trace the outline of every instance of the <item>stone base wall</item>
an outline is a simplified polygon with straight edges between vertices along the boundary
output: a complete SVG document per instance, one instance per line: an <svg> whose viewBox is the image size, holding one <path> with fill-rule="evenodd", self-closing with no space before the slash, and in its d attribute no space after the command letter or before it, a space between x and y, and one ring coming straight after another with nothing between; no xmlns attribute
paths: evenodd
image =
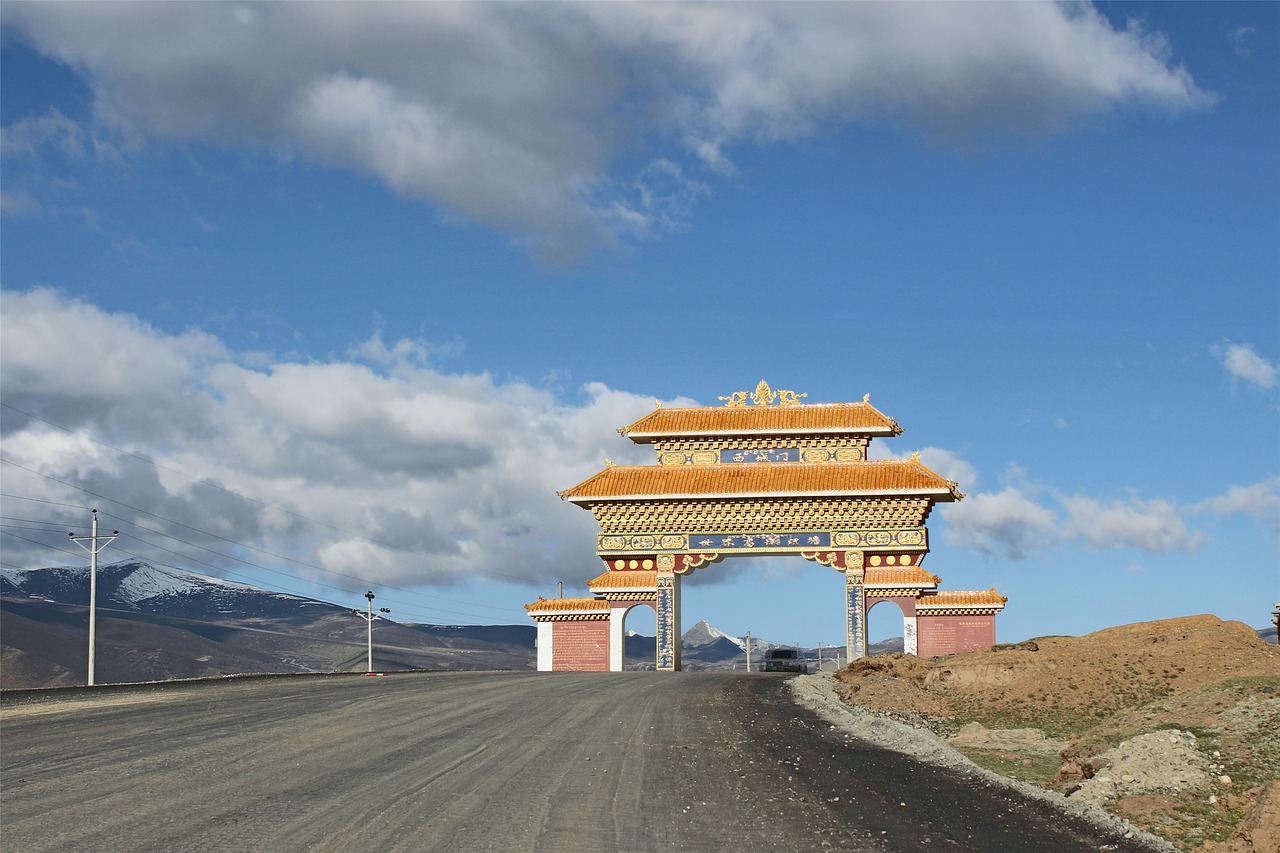
<svg viewBox="0 0 1280 853"><path fill-rule="evenodd" d="M554 623L552 666L553 671L609 671L609 622L605 620L587 620L583 621L563 621Z"/></svg>
<svg viewBox="0 0 1280 853"><path fill-rule="evenodd" d="M921 616L918 619L918 657L933 657L963 652L984 650L996 644L995 614L981 615Z"/></svg>

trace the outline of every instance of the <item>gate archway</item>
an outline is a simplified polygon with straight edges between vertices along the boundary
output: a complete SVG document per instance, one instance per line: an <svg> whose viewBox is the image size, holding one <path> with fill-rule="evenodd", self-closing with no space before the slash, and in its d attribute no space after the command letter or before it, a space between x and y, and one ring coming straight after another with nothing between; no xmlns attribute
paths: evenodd
<svg viewBox="0 0 1280 853"><path fill-rule="evenodd" d="M844 575L847 660L866 654L866 617L870 603L891 598L903 609L908 651L941 654L991 646L995 640L994 618L1008 600L994 592L939 592L939 578L920 567L929 550L926 520L934 505L963 498L956 485L922 464L917 453L909 459L869 460L866 453L873 438L897 436L902 428L868 403L803 404L795 391L774 391L762 380L753 393L737 392L722 407L661 408L618 431L635 442L655 446L657 465L618 466L606 461L605 469L559 496L592 512L600 526L596 546L606 572L588 582L591 598L540 599L525 607L539 627L538 669L622 669L622 618L635 601L651 603L657 614L656 669L680 670L680 578L736 555L796 555Z"/></svg>
<svg viewBox="0 0 1280 853"><path fill-rule="evenodd" d="M903 604L893 599L868 600L867 614L868 638L868 655L886 653L886 651L897 651L897 648L875 649L879 645L895 638L902 638L904 651L906 643L906 628L908 617L903 609Z"/></svg>

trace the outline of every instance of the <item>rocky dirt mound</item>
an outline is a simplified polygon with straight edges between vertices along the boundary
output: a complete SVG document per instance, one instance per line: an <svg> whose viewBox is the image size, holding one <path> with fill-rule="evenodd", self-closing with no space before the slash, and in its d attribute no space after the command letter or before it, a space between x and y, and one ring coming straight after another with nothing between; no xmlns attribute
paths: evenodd
<svg viewBox="0 0 1280 853"><path fill-rule="evenodd" d="M1075 787L1069 797L1103 806L1117 799L1128 795L1186 791L1205 787L1209 782L1209 760L1199 751L1195 734L1170 728L1137 736L1099 754L1098 772Z"/></svg>
<svg viewBox="0 0 1280 853"><path fill-rule="evenodd" d="M952 738L952 745L985 767L1105 807L1189 851L1213 842L1215 851L1237 853L1276 848L1245 846L1268 836L1280 794L1263 795L1280 770L1280 648L1265 644L1250 627L1208 615L1115 627L1081 637L1048 637L986 651L925 660L906 655L888 655L858 660L837 674L837 690L844 700Z"/></svg>

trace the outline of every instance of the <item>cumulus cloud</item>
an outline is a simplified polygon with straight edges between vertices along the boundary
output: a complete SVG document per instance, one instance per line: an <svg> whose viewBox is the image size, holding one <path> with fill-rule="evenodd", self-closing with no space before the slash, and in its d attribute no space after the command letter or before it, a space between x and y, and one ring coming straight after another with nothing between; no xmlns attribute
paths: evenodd
<svg viewBox="0 0 1280 853"><path fill-rule="evenodd" d="M1062 538L1059 518L1053 511L1036 501L1034 497L1015 487L1007 487L999 492L972 494L964 501L946 507L947 541L962 547L970 548L988 556L1004 555L1013 560L1025 559L1032 552L1059 544Z"/></svg>
<svg viewBox="0 0 1280 853"><path fill-rule="evenodd" d="M143 556L199 569L227 572L242 564L274 566L334 586L448 584L461 581L550 581L570 571L588 578L600 569L592 545L596 525L590 514L560 501L555 494L598 471L605 459L647 461L649 453L618 438L615 429L651 410L654 400L595 384L585 386L581 405L566 405L546 390L517 382L499 384L486 374L450 375L430 368L421 344L375 340L354 348L363 361L244 363L213 337L198 331L167 335L129 315L113 314L47 289L4 293L0 322L0 383L3 387L5 517L47 517L65 538L66 525L83 525L83 506L96 506ZM8 563L48 564L58 560L50 545L5 538Z"/></svg>
<svg viewBox="0 0 1280 853"><path fill-rule="evenodd" d="M1264 388L1272 388L1276 387L1280 372L1275 365L1257 353L1251 345L1245 344L1228 343L1212 347L1211 351L1217 356L1233 382L1242 381Z"/></svg>
<svg viewBox="0 0 1280 853"><path fill-rule="evenodd" d="M961 502L942 506L943 538L950 544L975 550L987 556L1021 560L1034 554L1078 545L1094 551L1139 550L1149 554L1194 553L1207 539L1206 532L1192 528L1187 519L1193 515L1242 516L1256 519L1280 532L1280 477L1271 477L1253 485L1231 485L1225 493L1182 506L1164 498L1146 499L1133 496L1107 501L1084 495L1063 494L1028 482L1008 486L997 492L976 492ZM1142 570L1139 563L1128 570Z"/></svg>
<svg viewBox="0 0 1280 853"><path fill-rule="evenodd" d="M1077 538L1094 550L1111 550L1135 548L1151 553L1185 552L1194 551L1203 540L1203 534L1190 531L1177 509L1170 501L1159 499L1150 500L1134 499L1105 503L1085 496L1065 496L1060 499L1067 515L1066 534Z"/></svg>
<svg viewBox="0 0 1280 853"><path fill-rule="evenodd" d="M909 122L942 139L962 139L989 129L1036 133L1057 131L1084 115L1131 103L1176 112L1210 102L1185 69L1172 64L1164 39L1133 24L1118 29L1088 4L989 4L349 3L8 3L0 11L6 31L81 73L93 89L96 129L111 128L129 140L149 135L255 147L283 157L300 157L372 175L396 192L432 200L446 213L501 229L546 251L566 251L584 243L658 234L684 226L707 186L696 170L712 175L733 172L731 149L739 144L787 142L843 122ZM10 129L16 145L82 145L86 134L54 114Z"/></svg>
<svg viewBox="0 0 1280 853"><path fill-rule="evenodd" d="M1007 486L996 492L975 491L961 502L941 505L942 537L948 544L971 549L984 555L1019 561L1034 555L1070 547L1082 547L1096 551L1139 550L1149 554L1193 553L1208 539L1206 532L1193 528L1188 519L1197 515L1252 517L1280 532L1280 477L1272 477L1251 485L1231 485L1225 493L1183 506L1168 499L1130 496L1109 500L1078 494L1067 494L1032 481L1026 470L1013 466L1006 473ZM946 451L934 469L943 472ZM1141 564L1134 564L1129 571L1141 570Z"/></svg>

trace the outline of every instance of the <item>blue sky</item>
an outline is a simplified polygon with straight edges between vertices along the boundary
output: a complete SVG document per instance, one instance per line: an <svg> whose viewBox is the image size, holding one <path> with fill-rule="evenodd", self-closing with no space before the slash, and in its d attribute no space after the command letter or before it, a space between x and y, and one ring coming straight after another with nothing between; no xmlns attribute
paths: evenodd
<svg viewBox="0 0 1280 853"><path fill-rule="evenodd" d="M709 405L762 379L821 403L870 398L906 431L874 448L882 456L916 452L969 496L933 513L930 568L948 589L996 588L1011 599L997 626L1002 641L1203 612L1262 626L1280 595L1280 157L1280 5L1251 3L1035 4L68 4L5 2L2 21L2 373L4 565L76 563L64 540L95 505L124 534L108 551L356 605L372 587L400 619L429 622L524 622L523 603L598 574L591 515L555 497L612 461L651 461L614 431L663 403ZM841 640L840 576L810 563L773 561L719 563L686 581L682 620L787 643ZM872 638L901 632L878 607Z"/></svg>

